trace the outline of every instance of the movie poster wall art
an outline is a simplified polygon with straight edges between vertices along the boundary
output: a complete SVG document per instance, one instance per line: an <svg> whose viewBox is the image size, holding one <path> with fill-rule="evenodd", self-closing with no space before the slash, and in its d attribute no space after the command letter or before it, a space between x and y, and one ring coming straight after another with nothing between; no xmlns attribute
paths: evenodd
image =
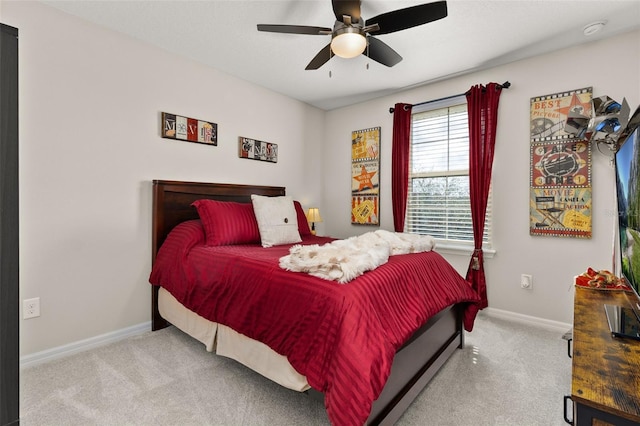
<svg viewBox="0 0 640 426"><path fill-rule="evenodd" d="M568 186L591 187L591 151L586 141L574 139L556 143L531 143L531 187L561 187Z"/></svg>
<svg viewBox="0 0 640 426"><path fill-rule="evenodd" d="M579 89L531 98L530 103L530 139L532 142L537 141L550 141L571 138L575 136L565 131L565 126L570 111L582 113L582 115L591 116L592 110L592 87Z"/></svg>
<svg viewBox="0 0 640 426"><path fill-rule="evenodd" d="M379 225L379 211L380 159L379 155L380 147L380 127L352 131L351 152L351 223L362 225Z"/></svg>
<svg viewBox="0 0 640 426"><path fill-rule="evenodd" d="M278 145L276 144L243 137L239 137L239 157L242 158L264 161L273 163L277 163L278 157Z"/></svg>
<svg viewBox="0 0 640 426"><path fill-rule="evenodd" d="M558 187L554 188L531 188L530 201L530 219L531 223L530 234L532 235L583 238L591 238L592 232L591 228L592 218L592 198L591 187L586 188L574 187Z"/></svg>
<svg viewBox="0 0 640 426"><path fill-rule="evenodd" d="M201 120L164 112L162 112L162 129L161 134L163 138L210 145L217 146L217 135L218 131L216 123Z"/></svg>
<svg viewBox="0 0 640 426"><path fill-rule="evenodd" d="M592 232L591 144L564 131L569 112L574 111L591 116L591 87L576 90L531 98L530 171L530 235L584 238L591 238Z"/></svg>

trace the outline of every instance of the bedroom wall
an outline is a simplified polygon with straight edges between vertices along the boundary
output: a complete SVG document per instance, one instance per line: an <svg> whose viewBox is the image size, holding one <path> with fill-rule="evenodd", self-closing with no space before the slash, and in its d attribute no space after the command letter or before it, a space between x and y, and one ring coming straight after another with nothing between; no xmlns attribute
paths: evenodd
<svg viewBox="0 0 640 426"><path fill-rule="evenodd" d="M473 84L510 81L513 85L501 94L493 177L493 221L495 257L485 261L490 308L562 323L572 323L573 292L572 287L573 277L592 267L599 269L611 269L613 224L615 218L611 212L614 201L614 172L607 157L595 151L592 156L593 202L592 239L583 239L529 236L529 109L531 97L592 86L594 96L608 95L620 102L624 96L634 111L640 101L640 32L633 32L612 38L427 85L372 101L328 112L326 121L325 188L337 188L324 194L324 204L333 207L324 213L327 232L332 235L346 236L369 231L371 227L350 225L349 215L350 203L350 131L377 126L382 126L381 169L381 228L393 230L390 186L392 115L387 110L397 102L417 103L466 92ZM465 276L470 256L445 254L446 258ZM533 289L520 289L520 275L524 274L533 274ZM597 52L606 52L607 61L601 59Z"/></svg>
<svg viewBox="0 0 640 426"><path fill-rule="evenodd" d="M20 299L41 297L41 317L21 321L21 355L31 354L150 321L150 286L147 281L151 262L151 180L158 179L280 185L306 206L321 202L322 183L308 177L319 174L321 163L304 160L319 157L324 139L324 111L85 22L35 2L2 2L1 21L20 29L20 264L21 276ZM159 135L161 110L219 123L218 147L162 139ZM278 143L279 155L277 164L237 158L238 135Z"/></svg>

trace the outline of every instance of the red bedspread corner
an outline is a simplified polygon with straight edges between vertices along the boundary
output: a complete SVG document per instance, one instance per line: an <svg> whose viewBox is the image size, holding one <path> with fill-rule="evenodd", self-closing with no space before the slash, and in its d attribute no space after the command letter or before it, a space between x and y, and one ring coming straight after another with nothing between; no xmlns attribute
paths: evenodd
<svg viewBox="0 0 640 426"><path fill-rule="evenodd" d="M477 314L480 309L479 307L480 299L478 296L478 302L474 303L468 303L463 315L463 323L464 329L468 332L472 332Z"/></svg>

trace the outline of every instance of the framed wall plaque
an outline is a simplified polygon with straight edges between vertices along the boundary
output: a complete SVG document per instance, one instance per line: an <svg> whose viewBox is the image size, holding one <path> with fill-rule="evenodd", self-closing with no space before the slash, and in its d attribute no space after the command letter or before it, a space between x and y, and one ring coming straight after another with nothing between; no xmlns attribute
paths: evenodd
<svg viewBox="0 0 640 426"><path fill-rule="evenodd" d="M182 116L170 113L162 112L162 137L165 138L217 146L217 124L210 122Z"/></svg>
<svg viewBox="0 0 640 426"><path fill-rule="evenodd" d="M278 145L273 143L261 141L244 137L239 137L239 157L244 158L275 163L277 163L278 155Z"/></svg>

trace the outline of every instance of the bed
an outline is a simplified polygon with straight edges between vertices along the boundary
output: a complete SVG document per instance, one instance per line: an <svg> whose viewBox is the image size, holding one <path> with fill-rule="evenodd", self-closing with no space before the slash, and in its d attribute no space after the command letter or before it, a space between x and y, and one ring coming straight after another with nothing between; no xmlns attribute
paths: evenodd
<svg viewBox="0 0 640 426"><path fill-rule="evenodd" d="M370 296L361 289L356 303L349 293L374 276L373 271L354 280L344 286L304 274L271 268L267 274L253 271L262 260L263 252L278 256L287 253L288 245L263 249L251 246L218 248L204 247L202 237L197 236L200 218L192 203L203 199L250 204L252 194L273 197L285 196L285 187L154 180L153 185L153 231L152 252L154 268L150 280L152 287L152 330L158 330L172 324L202 342L208 350L235 359L284 386L324 400L330 420L335 424L393 424L456 349L463 346L463 328L471 330L477 309L477 297L466 283L456 290L443 290L451 301L435 312L411 312L403 321L415 322L410 332L396 336L388 330L407 329L408 325L395 325L387 322L399 320L389 312L398 308L386 302L366 301L380 307L374 314L354 305ZM242 278L232 278L233 284L223 292L218 288L214 296L215 302L194 302L194 297L183 294L171 284L187 276L197 280L206 275L199 266L192 270L182 270L179 264L171 274L156 273L159 256L165 264L167 258L199 258L215 251L216 259L230 258L229 267L209 266L203 269L217 271L242 269ZM423 254L390 257L380 274L397 275L403 269L401 261L411 261L409 270L433 262L440 274L452 274L458 277L438 279L443 282L463 279L435 252ZM275 306L286 298L286 315L298 315L295 328L276 323L272 317L283 316L283 309L276 315L254 303L258 296L265 297L285 279L289 294L279 293ZM230 300L241 298L240 281L264 280L263 275L270 275L273 284L261 281L255 288L269 288L246 295L247 303L223 301L222 293L230 293ZM355 342L360 345L362 352L376 352L371 359L353 360ZM326 313L336 311L337 315L351 315L352 310L358 311L357 326L346 326L354 320L346 316L333 318ZM302 244L321 244L332 239L305 235ZM317 325L307 317L307 311L321 311L319 320ZM189 250L176 245L189 234ZM406 296L418 301L424 296L407 290ZM246 250L252 250L243 264L239 263ZM305 294L300 302L292 301L298 293ZM311 305L323 308L304 308L306 297ZM365 363L367 370L351 372ZM310 287L314 293L313 298L305 296ZM382 329L372 326L373 322L386 325ZM340 300L340 308L334 308L335 300ZM230 314L220 321L222 311ZM354 380L353 388L345 388ZM252 323L245 330L244 323Z"/></svg>

